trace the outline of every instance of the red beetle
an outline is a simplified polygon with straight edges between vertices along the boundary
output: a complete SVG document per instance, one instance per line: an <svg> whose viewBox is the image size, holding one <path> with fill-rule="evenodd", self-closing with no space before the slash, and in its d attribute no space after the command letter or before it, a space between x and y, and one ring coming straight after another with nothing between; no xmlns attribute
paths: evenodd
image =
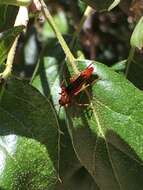
<svg viewBox="0 0 143 190"><path fill-rule="evenodd" d="M78 77L70 79L70 84L68 86L64 86L63 83L61 87L61 92L60 94L61 96L59 100L59 104L62 106L67 106L71 103L73 96L75 96L79 94L83 85L88 83L88 81L92 75L94 70L93 66L90 66L93 64L91 64L83 71L82 71Z"/></svg>

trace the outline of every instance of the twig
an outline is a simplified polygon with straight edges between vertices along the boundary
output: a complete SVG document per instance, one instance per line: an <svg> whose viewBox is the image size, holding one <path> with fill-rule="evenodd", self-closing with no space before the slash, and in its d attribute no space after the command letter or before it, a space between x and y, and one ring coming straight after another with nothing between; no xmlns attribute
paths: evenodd
<svg viewBox="0 0 143 190"><path fill-rule="evenodd" d="M67 59L71 65L75 73L79 73L77 68L75 64L75 60L76 60L70 50L68 46L60 32L56 26L56 25L46 5L43 0L40 0L41 4L41 6L42 12L48 22L52 28L55 34L58 39L61 46L67 58Z"/></svg>
<svg viewBox="0 0 143 190"><path fill-rule="evenodd" d="M31 2L32 4L32 0L10 0L12 1L6 0L0 0L0 4L14 5L19 6L26 6L30 5Z"/></svg>
<svg viewBox="0 0 143 190"><path fill-rule="evenodd" d="M81 19L79 24L78 25L78 26L75 32L74 33L70 46L72 48L73 48L75 41L79 34L85 21L91 12L92 10L93 9L89 6L88 5Z"/></svg>
<svg viewBox="0 0 143 190"><path fill-rule="evenodd" d="M135 47L131 47L127 61L127 63L125 75L127 78L131 64L132 61L135 53Z"/></svg>
<svg viewBox="0 0 143 190"><path fill-rule="evenodd" d="M6 67L4 71L2 71L4 72L0 74L0 78L4 80L8 80L6 79L11 75L13 63L15 52L17 44L18 39L19 35L18 38L17 36L10 50L7 58Z"/></svg>
<svg viewBox="0 0 143 190"><path fill-rule="evenodd" d="M55 33L65 53L67 57L67 59L69 55L69 59L68 59L71 63L74 62L72 65L73 69L76 72L74 73L78 73L78 70L76 66L74 60L75 62L75 59L72 54L66 43L61 34L58 30L45 4L42 0L40 0L42 9L43 11L44 16L45 14L45 18L47 18L47 20L53 29L53 30ZM75 41L79 34L81 30L82 26L84 23L86 19L89 15L92 9L92 8L88 6L85 11L83 16L75 32L74 33L73 38L70 44L71 49L73 48ZM32 83L37 73L39 66L40 61L38 61L38 64L37 64L31 79L30 83ZM40 57L42 57L43 53L42 52Z"/></svg>

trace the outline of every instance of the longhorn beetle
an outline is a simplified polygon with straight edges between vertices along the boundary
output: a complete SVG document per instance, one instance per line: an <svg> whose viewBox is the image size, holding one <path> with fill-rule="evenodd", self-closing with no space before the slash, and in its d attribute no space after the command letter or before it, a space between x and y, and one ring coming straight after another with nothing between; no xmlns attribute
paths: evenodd
<svg viewBox="0 0 143 190"><path fill-rule="evenodd" d="M81 72L79 76L75 78L75 77L70 79L70 84L67 86L65 86L62 82L61 89L61 94L60 92L61 98L60 96L59 102L60 106L67 106L72 102L72 98L75 96L77 96L80 92L84 84L88 84L88 81L91 77L93 73L94 69L91 63L86 69Z"/></svg>

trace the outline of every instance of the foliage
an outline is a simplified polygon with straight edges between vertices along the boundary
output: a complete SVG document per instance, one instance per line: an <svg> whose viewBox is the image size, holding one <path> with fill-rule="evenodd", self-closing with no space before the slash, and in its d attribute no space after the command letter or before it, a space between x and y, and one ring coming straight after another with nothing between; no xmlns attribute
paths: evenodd
<svg viewBox="0 0 143 190"><path fill-rule="evenodd" d="M13 26L19 8L14 6L15 1L0 5L0 89L0 189L5 190L82 190L141 190L143 186L142 178L143 174L143 96L142 92L143 86L142 45L142 22L143 4L138 0L132 1L104 0L100 1L96 0L78 0L74 2L70 0L64 1L48 1L47 6L40 0L42 9L40 13L35 14L35 4L31 4L29 8L29 22L26 27L20 26ZM84 86L80 93L76 96L72 96L72 102L67 106L60 106L59 101L61 89L61 84L68 85L79 76L81 72L90 65L92 65L94 72L90 78L88 86ZM13 45L17 36L20 36L14 54L14 60L10 53L13 49ZM6 78L4 72L8 73ZM24 4L15 4L18 6Z"/></svg>

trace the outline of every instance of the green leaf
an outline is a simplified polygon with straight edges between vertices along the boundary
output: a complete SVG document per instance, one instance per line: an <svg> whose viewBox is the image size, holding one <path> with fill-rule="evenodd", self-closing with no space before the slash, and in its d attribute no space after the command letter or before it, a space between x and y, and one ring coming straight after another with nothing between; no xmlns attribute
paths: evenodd
<svg viewBox="0 0 143 190"><path fill-rule="evenodd" d="M70 181L68 185L67 187L66 185L66 189L75 190L79 189L82 190L100 190L97 185L96 185L94 180L91 177L87 171L83 166L82 168L81 168L75 172L73 176L72 176Z"/></svg>
<svg viewBox="0 0 143 190"><path fill-rule="evenodd" d="M85 9L86 9L86 5L83 1L79 0L78 1L78 6L81 12L84 13Z"/></svg>
<svg viewBox="0 0 143 190"><path fill-rule="evenodd" d="M61 50L62 51L60 47L55 46L55 40L52 41L43 51L39 64L39 68L37 72L37 74L32 83L32 85L38 89L42 94L50 99L51 99L56 110L58 115L60 126L60 130L63 131L63 135L61 135L60 140L60 176L63 180L64 181L62 182L67 184L70 177L80 168L81 168L81 165L77 159L72 146L71 141L68 134L65 122L65 115L62 108L60 111L61 114L59 114L59 102L58 104L59 97L59 93L61 88L60 85L60 75L63 71L64 70L59 70L59 63L62 64L62 60L65 54L61 54ZM49 47L50 44L50 49ZM46 50L48 49L49 51ZM68 163L73 163L71 164Z"/></svg>
<svg viewBox="0 0 143 190"><path fill-rule="evenodd" d="M114 66L113 64L111 68L115 71L119 71L120 72L125 70L126 66L126 64L127 60L123 60L121 61L120 61L114 64Z"/></svg>
<svg viewBox="0 0 143 190"><path fill-rule="evenodd" d="M95 10L100 11L104 11L109 10L109 11L119 4L120 2L120 0L81 0L83 1L89 5L90 6L94 8Z"/></svg>
<svg viewBox="0 0 143 190"><path fill-rule="evenodd" d="M6 88L1 96L0 111L1 118L0 123L0 135L3 136L10 134L15 134L19 136L26 137L18 141L17 148L13 156L7 159L2 175L1 173L2 181L0 184L3 188L7 187L12 181L12 185L13 183L12 189L17 189L17 184L22 184L26 186L27 182L33 188L37 186L40 189L50 189L56 184L57 180L57 176L56 172L58 164L58 123L56 115L54 110L48 98L43 97L39 92L32 87L26 82L15 79L9 81ZM28 138L36 139L32 141ZM25 177L24 179L23 174Z"/></svg>
<svg viewBox="0 0 143 190"><path fill-rule="evenodd" d="M14 41L18 34L20 34L20 33L23 29L25 27L21 26L16 26L18 27L14 27L0 34L0 64L2 64L5 60L10 49Z"/></svg>
<svg viewBox="0 0 143 190"><path fill-rule="evenodd" d="M55 14L53 18L58 28L62 34L66 34L68 31L68 26L69 28L66 16L64 12L64 11L61 10L56 13L58 14ZM43 33L44 37L46 38L55 37L55 33L54 33L52 28L51 27L48 22L45 22Z"/></svg>
<svg viewBox="0 0 143 190"><path fill-rule="evenodd" d="M132 34L130 42L132 47L136 47L140 49L143 47L143 17L141 17L134 30Z"/></svg>
<svg viewBox="0 0 143 190"><path fill-rule="evenodd" d="M13 27L14 23L18 10L18 8L14 6L2 5L0 3L0 32L1 32L8 29L8 28Z"/></svg>
<svg viewBox="0 0 143 190"><path fill-rule="evenodd" d="M95 182L87 171L87 170L83 168L80 162L78 161L72 146L70 137L69 136L67 129L66 120L67 119L63 108L59 109L59 102L58 104L59 97L59 93L61 90L61 82L59 81L63 80L59 77L63 76L64 70L66 70L66 66L64 63L63 58L64 60L64 55L60 47L56 45L55 40L52 40L52 42L49 42L43 51L39 64L39 68L36 76L33 81L33 85L44 95L52 100L58 115L60 126L60 130L63 131L64 135L61 135L60 140L60 176L65 189L69 189L73 190L78 189L82 190L86 190L91 188L91 186L95 189L93 190L98 190L98 188Z"/></svg>
<svg viewBox="0 0 143 190"><path fill-rule="evenodd" d="M143 174L143 133L143 95L141 91L136 88L122 76L116 73L111 69L100 63L83 60L77 62L77 65L88 65L92 62L94 64L95 72L100 79L90 87L93 89L89 89L88 96L85 95L84 101L89 102L90 106L85 106L79 107L73 103L72 105L67 108L68 125L74 147L79 159L94 178L99 188L104 190L113 189L140 190L143 186L142 176ZM78 95L81 96L82 92Z"/></svg>
<svg viewBox="0 0 143 190"><path fill-rule="evenodd" d="M21 137L23 138L17 138L16 149L12 154L7 151L6 150L4 155L6 158L5 163L5 167L0 180L0 187L3 187L4 189L13 190L20 189L22 190L26 189L35 190L47 189L51 190L55 187L56 177L55 172L52 161L51 160L45 146L34 140ZM6 149L7 148L6 143L5 148Z"/></svg>

